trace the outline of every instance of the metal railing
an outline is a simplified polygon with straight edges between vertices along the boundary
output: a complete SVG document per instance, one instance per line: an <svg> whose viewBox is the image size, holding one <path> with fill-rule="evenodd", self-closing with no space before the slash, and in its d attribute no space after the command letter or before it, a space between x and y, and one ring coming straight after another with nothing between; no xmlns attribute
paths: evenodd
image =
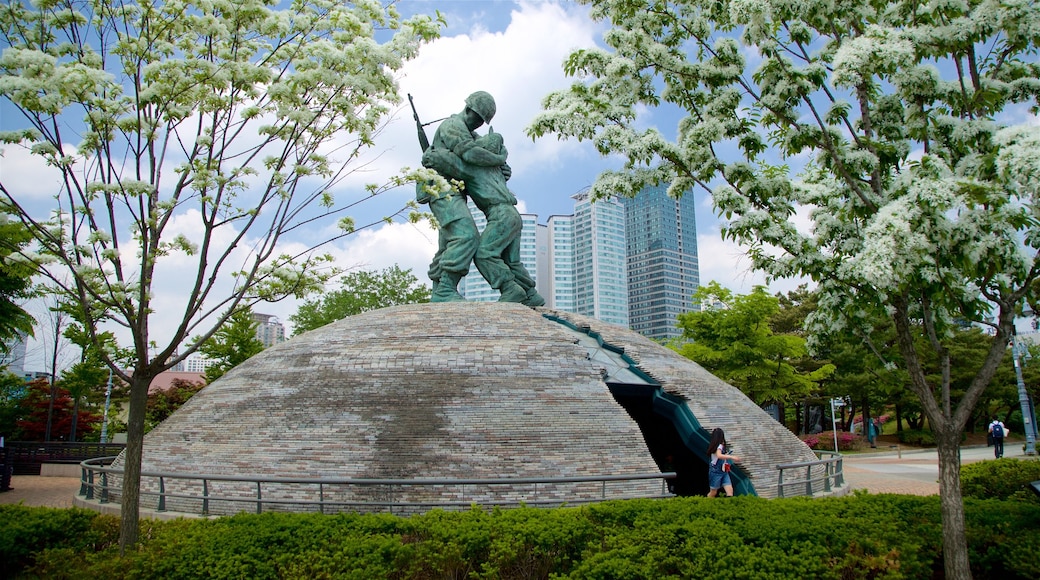
<svg viewBox="0 0 1040 580"><path fill-rule="evenodd" d="M829 493L834 489L844 485L843 466L843 455L837 452L816 450L816 454L821 458L815 461L784 464L779 464L775 467L779 470L777 485L777 498L785 498L785 486L804 486L804 493L796 493L792 495L814 496L814 484L818 484L824 493ZM790 480L785 482L785 472L794 472L793 477L801 477L801 479ZM819 473L813 476L813 467L823 466L822 473L820 469L815 470ZM804 468L804 476L800 473ZM830 457L824 458L825 454Z"/></svg>
<svg viewBox="0 0 1040 580"><path fill-rule="evenodd" d="M40 442L8 441L0 450L4 455L3 463L10 466L14 475L39 475L41 463L54 463L77 464L86 459L120 453L125 448L124 444L88 442Z"/></svg>
<svg viewBox="0 0 1040 580"><path fill-rule="evenodd" d="M342 511L381 511L414 513L425 508L467 508L473 505L509 507L520 505L547 506L570 505L617 499L673 497L667 490L667 481L676 477L675 472L568 477L525 478L413 479L243 477L213 474L142 472L141 505L160 512L171 511L205 516L214 515L211 509L218 502L242 508L215 510L222 514L255 509L255 514L267 511L316 511L323 513ZM86 500L105 504L120 496L123 470L106 466L115 460L114 456L81 461L82 475L79 495ZM654 494L608 493L611 483L656 480L661 480L661 492ZM407 499L410 489L452 488L458 490L450 494L458 499ZM563 497L548 492L568 485L583 485L587 493ZM364 489L366 493L359 494L373 499L341 499L344 489ZM294 492L291 497L264 496L273 488L285 495L287 487ZM221 483L231 484L237 493L231 494L214 489ZM599 494L588 493L589 484L598 484ZM175 502L178 508L192 507L191 512L170 507ZM146 489L145 480L152 480L152 489ZM152 502L142 501L147 497L154 498ZM497 487L505 492L490 491Z"/></svg>

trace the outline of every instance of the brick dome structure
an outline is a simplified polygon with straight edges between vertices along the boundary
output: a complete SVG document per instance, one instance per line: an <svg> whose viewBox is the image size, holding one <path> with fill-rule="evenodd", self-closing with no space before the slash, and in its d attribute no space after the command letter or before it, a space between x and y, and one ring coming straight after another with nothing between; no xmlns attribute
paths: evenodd
<svg viewBox="0 0 1040 580"><path fill-rule="evenodd" d="M682 495L707 492L706 432L721 426L743 460L736 474L738 493L776 496L777 464L816 460L816 454L740 392L687 359L631 331L578 315L505 303L440 303L393 307L349 317L265 350L207 387L144 438L143 472L187 473L256 478L445 479L498 479L579 478L677 472L672 490ZM462 499L460 503L571 502L581 498L660 496L664 490L661 480L637 479L610 483L558 485L492 485L461 497L457 486L397 488L395 500L420 505ZM327 486L319 492L325 502L333 495L354 508L376 501L377 486ZM285 485L281 490L264 488L264 499L313 497L318 491ZM208 506L209 513L233 512L250 506ZM154 478L143 479L142 492L157 492ZM165 492L176 495L177 481L165 481ZM210 482L208 493L218 495L219 482ZM242 493L256 495L255 484ZM230 483L220 493L232 493Z"/></svg>

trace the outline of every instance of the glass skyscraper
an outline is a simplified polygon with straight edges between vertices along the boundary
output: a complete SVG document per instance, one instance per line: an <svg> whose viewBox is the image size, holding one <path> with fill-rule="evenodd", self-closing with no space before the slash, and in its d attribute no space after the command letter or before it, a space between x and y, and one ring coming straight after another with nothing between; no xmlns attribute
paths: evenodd
<svg viewBox="0 0 1040 580"><path fill-rule="evenodd" d="M574 312L606 322L628 327L629 319L628 287L625 251L625 221L624 206L616 199L592 201L586 189L571 197L575 200L575 208L572 220L573 242Z"/></svg>
<svg viewBox="0 0 1040 580"><path fill-rule="evenodd" d="M677 200L669 197L666 186L645 187L636 197L622 199L625 211L629 309L629 325L631 329L650 338L659 339L676 338L682 334L676 327L677 315L693 310L692 295L699 285L695 200L691 192Z"/></svg>
<svg viewBox="0 0 1040 580"><path fill-rule="evenodd" d="M537 216L522 213L521 256L524 266L535 276L538 290L549 308L585 315L610 323L628 327L650 338L666 340L680 336L676 324L678 315L698 307L691 302L699 283L695 202L691 193L676 201L668 196L666 187L647 187L634 198L591 200L588 188L574 195L574 213L570 215L551 215L544 226L537 224ZM469 301L497 301L499 296L484 280L474 266L460 284L459 290ZM486 217L470 203L470 209L479 231L484 231Z"/></svg>

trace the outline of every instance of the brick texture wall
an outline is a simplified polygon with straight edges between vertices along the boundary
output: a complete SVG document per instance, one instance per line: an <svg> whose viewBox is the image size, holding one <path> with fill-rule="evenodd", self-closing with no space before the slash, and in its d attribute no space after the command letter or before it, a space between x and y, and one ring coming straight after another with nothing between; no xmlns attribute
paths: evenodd
<svg viewBox="0 0 1040 580"><path fill-rule="evenodd" d="M382 478L532 478L649 473L658 471L636 424L613 399L598 369L564 326L523 305L491 303L442 303L394 307L350 317L269 348L208 386L145 438L143 471L271 477ZM735 389L675 353L631 331L575 315L552 312L579 325L587 325L632 358L671 393L683 396L704 427L723 426L762 496L776 480L775 464L816 459L808 448ZM602 485L560 489L502 486L466 492L452 487L397 489L398 501L470 501L475 494L488 501L530 501L577 493L593 496L604 493ZM661 493L660 481L608 484L610 497L651 496ZM342 487L324 491L345 502L376 501L383 490ZM265 491L265 498L307 499L315 492L286 486ZM154 492L155 483L146 478L142 490ZM226 510L253 509L248 503ZM180 484L166 482L168 493Z"/></svg>

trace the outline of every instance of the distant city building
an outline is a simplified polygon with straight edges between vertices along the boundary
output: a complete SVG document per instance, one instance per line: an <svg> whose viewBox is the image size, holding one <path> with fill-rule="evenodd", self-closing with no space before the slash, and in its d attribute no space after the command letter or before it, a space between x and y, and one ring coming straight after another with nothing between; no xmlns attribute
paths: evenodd
<svg viewBox="0 0 1040 580"><path fill-rule="evenodd" d="M213 361L197 353L189 355L169 370L174 372L185 373L204 373L206 369L213 365L214 361Z"/></svg>
<svg viewBox="0 0 1040 580"><path fill-rule="evenodd" d="M615 198L592 202L588 188L571 197L575 200L575 212L573 217L574 303L574 312L593 317L602 321L627 327L629 323L629 313L625 234L625 207Z"/></svg>
<svg viewBox="0 0 1040 580"><path fill-rule="evenodd" d="M4 339L4 352L0 352L0 367L6 367L7 371L19 375L23 375L26 354L28 334L19 331L17 336Z"/></svg>
<svg viewBox="0 0 1040 580"><path fill-rule="evenodd" d="M276 316L259 313L253 313L252 318L258 325L256 331L256 337L266 348L285 341L285 328ZM204 373L215 362L198 353L192 353L169 370L175 373Z"/></svg>
<svg viewBox="0 0 1040 580"><path fill-rule="evenodd" d="M695 309L691 299L699 284L695 200L691 193L677 200L668 195L666 185L646 187L633 198L621 198L625 213L629 309L629 325L631 329L649 338L666 340L682 336L676 325L678 315Z"/></svg>
<svg viewBox="0 0 1040 580"><path fill-rule="evenodd" d="M251 318L258 323L256 334L257 339L263 343L265 349L274 345L285 341L285 328L276 316L272 315L257 313L253 313Z"/></svg>
<svg viewBox="0 0 1040 580"><path fill-rule="evenodd" d="M521 261L536 280L538 292L546 299L546 307L593 317L605 322L628 327L650 338L667 340L681 335L676 325L678 315L699 308L691 302L699 283L695 202L692 193L676 201L668 196L666 186L647 188L631 199L611 198L592 202L588 188L574 195L574 212L570 215L551 215L543 226L538 224L536 215L522 214ZM460 293L470 301L498 301L499 293L490 287L473 265L459 286ZM486 217L470 202L470 210L479 231L484 232Z"/></svg>
<svg viewBox="0 0 1040 580"><path fill-rule="evenodd" d="M545 283L542 293L547 302L547 307L568 312L575 312L575 271L573 215L553 215L548 218L548 223L542 227L546 246Z"/></svg>
<svg viewBox="0 0 1040 580"><path fill-rule="evenodd" d="M537 215L521 214L522 226L520 245L520 261L532 276L538 281L537 262L538 247L537 240ZM470 271L462 280L459 285L459 293L469 301L480 302L493 302L499 299L500 293L491 287L479 272L475 263L470 265ZM487 224L486 216L470 201L468 205L478 230L482 234Z"/></svg>

